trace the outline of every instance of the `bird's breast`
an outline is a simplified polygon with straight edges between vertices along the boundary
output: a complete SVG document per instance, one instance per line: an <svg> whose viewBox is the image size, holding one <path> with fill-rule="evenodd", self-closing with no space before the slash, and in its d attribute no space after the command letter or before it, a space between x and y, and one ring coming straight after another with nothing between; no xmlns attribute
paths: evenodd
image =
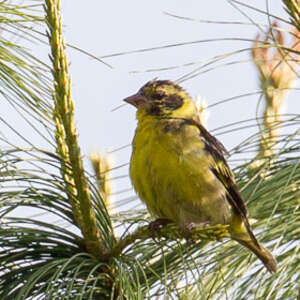
<svg viewBox="0 0 300 300"><path fill-rule="evenodd" d="M133 151L131 159L130 174L134 187L142 201L146 203L148 209L154 216L167 218L179 223L194 222L202 222L209 221L213 223L224 223L223 213L218 214L215 218L211 212L219 209L225 209L221 206L228 206L225 197L225 190L223 186L210 170L207 155L202 141L197 130L190 127L185 128L179 126L166 130L166 124L148 124L148 126L142 126L137 129L133 144Z"/></svg>

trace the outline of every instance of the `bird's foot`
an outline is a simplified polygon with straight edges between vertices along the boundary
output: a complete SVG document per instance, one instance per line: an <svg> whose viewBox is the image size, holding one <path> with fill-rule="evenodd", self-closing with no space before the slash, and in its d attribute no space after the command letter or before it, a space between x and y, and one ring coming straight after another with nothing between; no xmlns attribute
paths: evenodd
<svg viewBox="0 0 300 300"><path fill-rule="evenodd" d="M150 222L149 226L149 230L153 239L155 239L155 234L161 230L164 227L170 223L172 223L172 221L168 219L164 218L159 218L154 221Z"/></svg>
<svg viewBox="0 0 300 300"><path fill-rule="evenodd" d="M202 222L198 223L190 222L189 223L185 223L182 229L183 236L184 236L188 243L188 244L192 244L196 242L195 241L193 238L192 233L195 228L203 228L207 226L212 225L208 222Z"/></svg>
<svg viewBox="0 0 300 300"><path fill-rule="evenodd" d="M185 223L183 227L182 228L182 233L185 238L186 239L188 244L193 244L195 242L192 237L192 232L195 227L196 227L195 223L191 222L189 223Z"/></svg>

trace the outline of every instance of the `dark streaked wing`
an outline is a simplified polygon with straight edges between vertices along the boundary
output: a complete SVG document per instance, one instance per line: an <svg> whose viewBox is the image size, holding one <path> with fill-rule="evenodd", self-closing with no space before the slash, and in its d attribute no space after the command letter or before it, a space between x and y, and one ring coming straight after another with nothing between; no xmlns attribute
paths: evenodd
<svg viewBox="0 0 300 300"><path fill-rule="evenodd" d="M230 204L233 208L236 214L240 216L243 221L248 232L251 238L256 245L259 246L257 240L252 232L249 222L247 218L247 209L245 204L236 186L233 173L228 165L224 156L228 153L222 143L213 136L198 122L194 120L190 119L184 119L187 124L196 126L200 131L201 136L204 140L205 146L205 150L214 158L213 163L211 166L211 170L224 186L227 191L227 199Z"/></svg>

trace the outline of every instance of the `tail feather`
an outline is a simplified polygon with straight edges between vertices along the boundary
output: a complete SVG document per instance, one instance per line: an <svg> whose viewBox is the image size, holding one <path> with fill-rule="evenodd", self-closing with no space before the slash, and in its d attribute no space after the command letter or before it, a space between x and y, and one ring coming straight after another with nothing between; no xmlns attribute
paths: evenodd
<svg viewBox="0 0 300 300"><path fill-rule="evenodd" d="M277 272L277 264L276 260L269 250L264 247L258 242L251 229L248 219L245 224L245 220L241 219L240 217L235 215L232 221L230 228L230 234L232 238L250 250L259 258L271 274Z"/></svg>
<svg viewBox="0 0 300 300"><path fill-rule="evenodd" d="M269 250L268 250L260 244L256 245L252 240L248 239L237 239L233 237L233 238L241 244L249 249L259 258L270 273L274 273L277 272L277 264L276 260Z"/></svg>

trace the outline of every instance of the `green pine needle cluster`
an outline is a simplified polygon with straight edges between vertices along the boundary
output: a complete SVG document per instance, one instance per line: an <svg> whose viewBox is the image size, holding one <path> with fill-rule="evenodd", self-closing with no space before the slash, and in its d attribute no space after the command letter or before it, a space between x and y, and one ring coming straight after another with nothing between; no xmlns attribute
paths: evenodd
<svg viewBox="0 0 300 300"><path fill-rule="evenodd" d="M283 0L284 5L285 3L287 13L290 15L290 18L295 27L300 31L300 1L298 0Z"/></svg>

